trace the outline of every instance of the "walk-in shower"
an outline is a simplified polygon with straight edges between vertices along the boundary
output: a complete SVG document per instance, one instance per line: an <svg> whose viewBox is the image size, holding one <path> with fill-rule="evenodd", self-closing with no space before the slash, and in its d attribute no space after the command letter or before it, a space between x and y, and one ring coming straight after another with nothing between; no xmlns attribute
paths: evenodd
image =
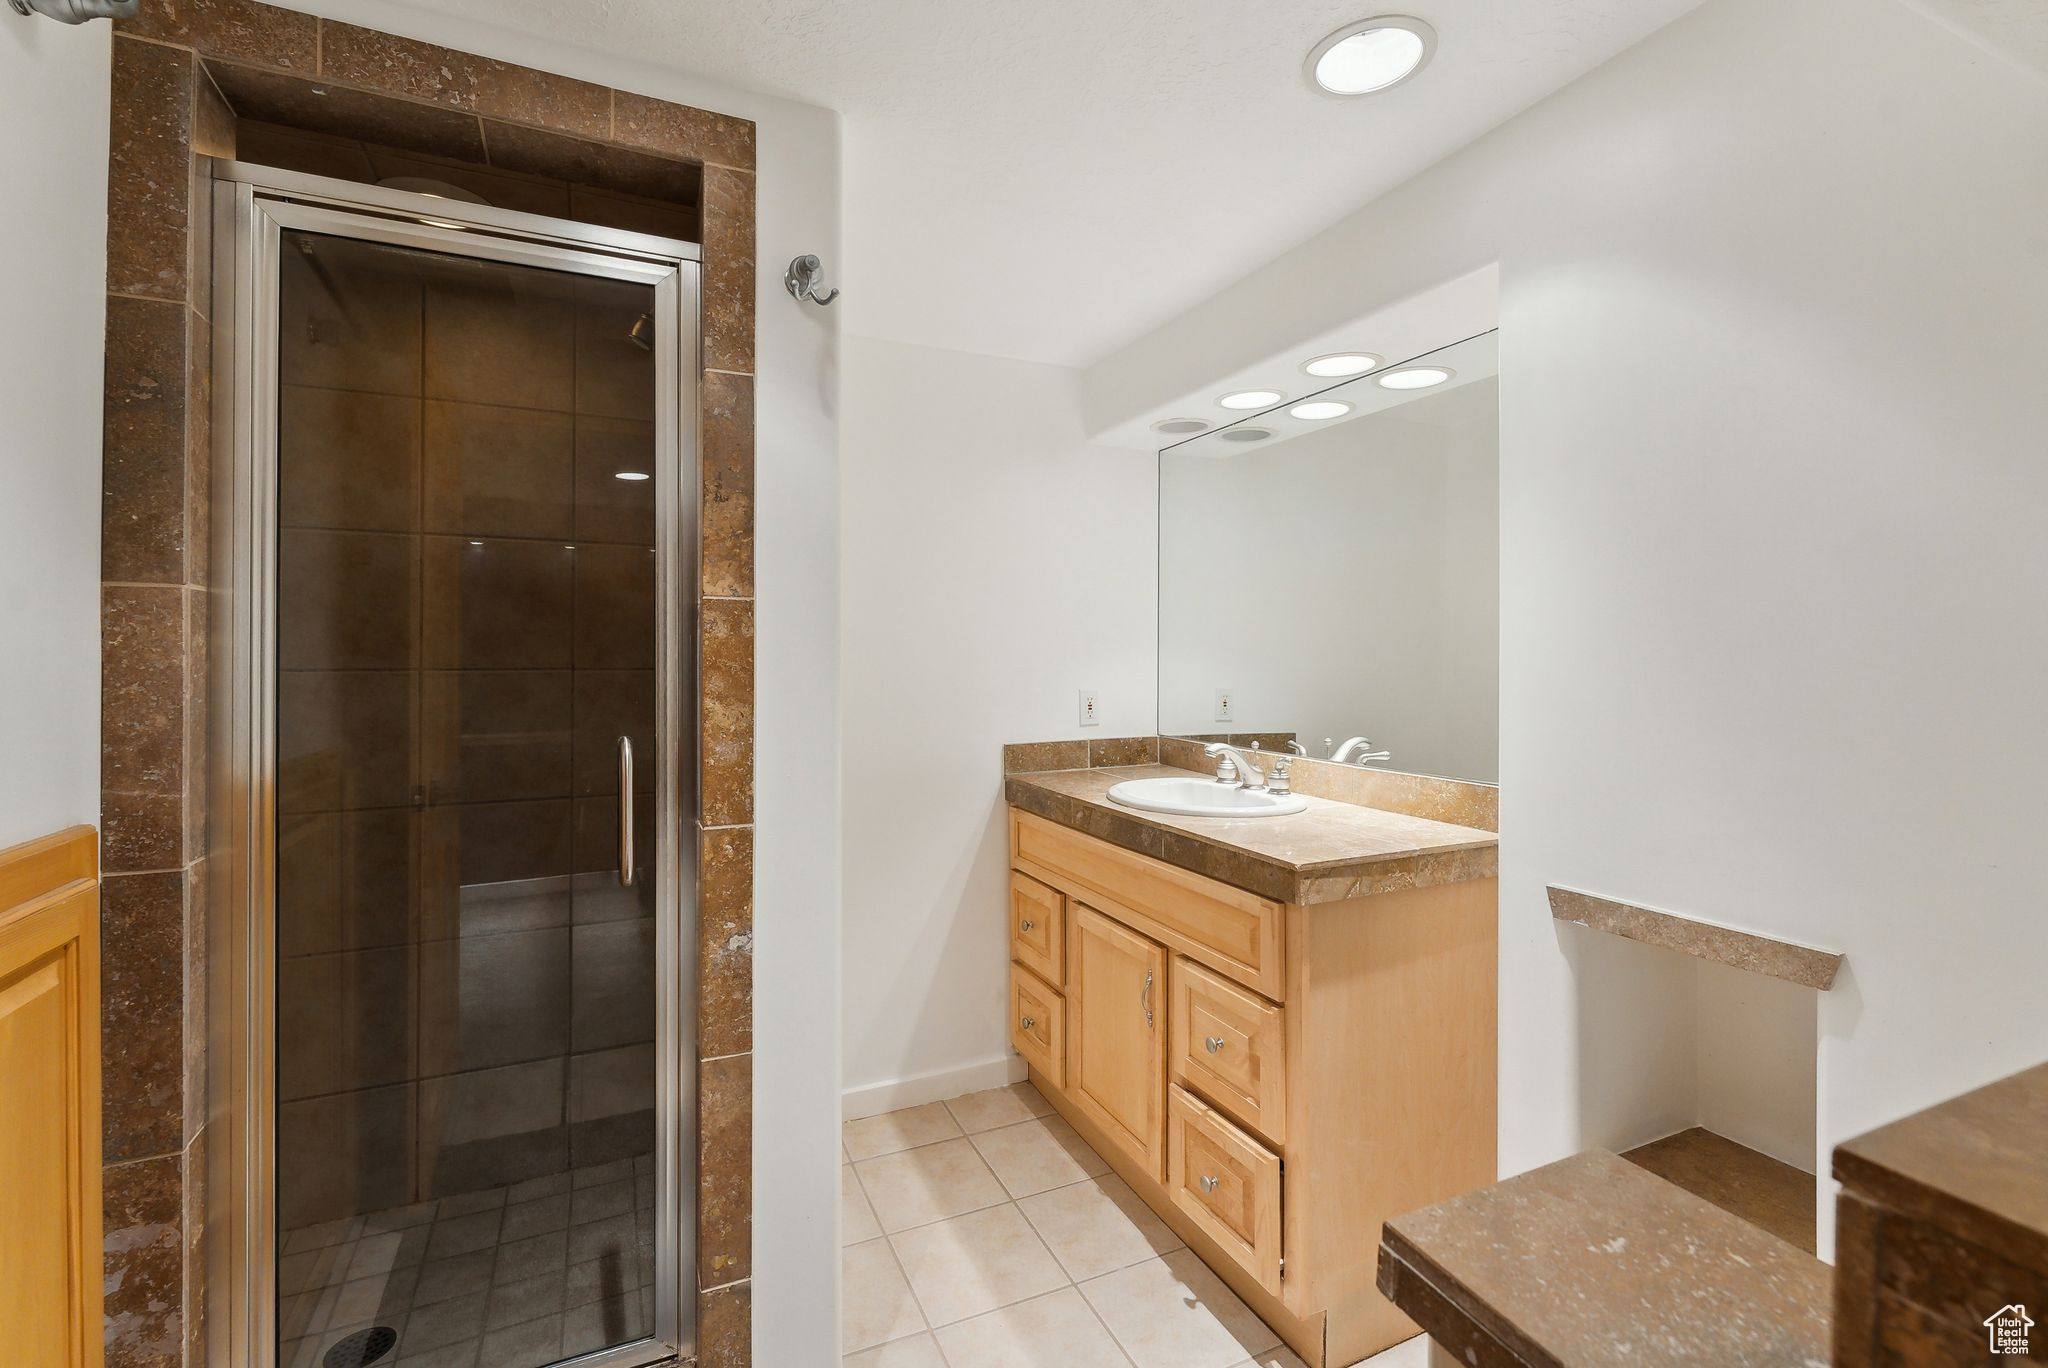
<svg viewBox="0 0 2048 1368"><path fill-rule="evenodd" d="M221 675L215 724L213 1309L232 1363L310 1368L408 1360L529 1368L570 1360L623 1367L692 1352L694 1236L694 924L695 720L697 252L695 245L257 167L216 167L214 667Z"/></svg>

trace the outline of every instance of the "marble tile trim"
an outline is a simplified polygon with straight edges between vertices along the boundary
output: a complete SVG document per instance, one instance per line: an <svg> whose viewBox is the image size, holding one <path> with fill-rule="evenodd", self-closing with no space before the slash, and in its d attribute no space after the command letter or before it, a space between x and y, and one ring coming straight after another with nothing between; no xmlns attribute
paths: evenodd
<svg viewBox="0 0 2048 1368"><path fill-rule="evenodd" d="M1011 744L1003 747L1004 774L1009 774L1159 763L1160 737L1127 737Z"/></svg>
<svg viewBox="0 0 2048 1368"><path fill-rule="evenodd" d="M1844 955L1680 915L1553 885L1547 891L1553 918L1820 990L1830 990Z"/></svg>
<svg viewBox="0 0 2048 1368"><path fill-rule="evenodd" d="M747 1262L751 1157L746 1135L751 1069L751 907L738 885L750 870L753 776L752 657L755 267L755 126L750 122L246 0L153 0L137 18L116 24L112 58L116 143L110 150L109 313L155 305L186 326L178 347L174 322L152 352L136 328L108 327L108 374L148 378L156 389L111 389L103 535L112 600L125 607L143 580L189 605L154 633L138 630L133 612L110 612L103 628L103 666L110 679L147 681L157 693L148 728L115 727L103 741L103 861L108 873L168 873L196 886L203 845L204 728L173 724L207 716L203 599L210 440L204 421L211 370L203 344L211 281L194 151L219 152L220 109L198 63L227 62L401 101L426 116L527 127L704 168L705 352L716 452L705 478L704 600L699 646L714 652L703 745L709 788L705 821L728 887L708 918L729 934L709 946L700 1036L728 1111L703 1156L703 1182L723 1198L719 1229L705 1241L736 1261L700 1298L700 1368L741 1368L751 1362ZM134 1174L181 1155L196 1108L173 1107L205 1074L204 963L192 949L126 938L107 948L167 980L182 948L185 980L171 1009L185 1018L183 1059L160 1020L140 1079L111 1069L106 1084L145 1088L148 1109L116 1109ZM200 1305L200 1212L183 1212L185 1264L134 1281L158 1305ZM109 1318L108 1364L160 1362L164 1325ZM109 1250L129 1238L109 1220Z"/></svg>
<svg viewBox="0 0 2048 1368"><path fill-rule="evenodd" d="M1378 1286L1400 1308L1453 1350L1490 1343L1496 1352L1464 1360L1480 1364L1583 1364L1635 1362L1631 1345L1682 1345L1701 1364L1768 1364L1822 1368L1830 1361L1831 1277L1826 1264L1607 1151L1594 1150L1390 1221L1383 1227Z"/></svg>

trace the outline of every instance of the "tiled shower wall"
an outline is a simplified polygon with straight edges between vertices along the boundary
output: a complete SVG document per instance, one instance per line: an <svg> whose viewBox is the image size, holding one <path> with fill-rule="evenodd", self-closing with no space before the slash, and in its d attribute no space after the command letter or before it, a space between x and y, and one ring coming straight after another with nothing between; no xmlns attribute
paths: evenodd
<svg viewBox="0 0 2048 1368"><path fill-rule="evenodd" d="M702 486L700 941L699 1363L750 1363L753 639L754 126L748 122L241 0L150 0L140 18L117 25L113 56L103 540L103 812L107 1362L110 1368L203 1363L206 1041L204 854L210 383L207 214L197 155L231 154L234 115L205 76L201 57L318 79L326 87L370 92L444 120L449 110L702 165L705 261Z"/></svg>

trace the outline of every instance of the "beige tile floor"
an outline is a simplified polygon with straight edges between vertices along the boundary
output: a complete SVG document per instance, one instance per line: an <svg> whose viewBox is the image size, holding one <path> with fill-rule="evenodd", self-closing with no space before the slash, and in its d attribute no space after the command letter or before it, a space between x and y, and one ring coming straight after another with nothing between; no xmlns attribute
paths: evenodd
<svg viewBox="0 0 2048 1368"><path fill-rule="evenodd" d="M842 1180L843 1368L1302 1368L1302 1361L1158 1219L1027 1082L845 1124ZM1406 1368L1424 1363L1421 1339L1372 1360L1373 1368Z"/></svg>

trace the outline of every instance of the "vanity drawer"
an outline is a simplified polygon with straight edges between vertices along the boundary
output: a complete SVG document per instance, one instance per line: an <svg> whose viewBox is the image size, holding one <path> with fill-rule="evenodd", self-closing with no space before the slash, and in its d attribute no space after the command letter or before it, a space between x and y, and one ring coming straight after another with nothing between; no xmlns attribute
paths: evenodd
<svg viewBox="0 0 2048 1368"><path fill-rule="evenodd" d="M1277 1146L1285 1143L1286 1109L1285 1010L1185 958L1175 958L1172 968L1173 1075L1176 1082Z"/></svg>
<svg viewBox="0 0 2048 1368"><path fill-rule="evenodd" d="M1281 1296L1282 1252L1281 1159L1184 1089L1170 1087L1168 1115L1168 1191L1175 1205L1208 1235L1266 1291Z"/></svg>
<svg viewBox="0 0 2048 1368"><path fill-rule="evenodd" d="M1083 899L1143 933L1276 1000L1284 996L1282 945L1284 917L1281 905L1155 859L1117 847L1027 813L1012 810L1013 860L1032 874L1083 894Z"/></svg>
<svg viewBox="0 0 2048 1368"><path fill-rule="evenodd" d="M1013 963L1010 972L1010 1039L1020 1055L1056 1087L1065 1087L1065 1001L1062 995L1021 964Z"/></svg>
<svg viewBox="0 0 2048 1368"><path fill-rule="evenodd" d="M1062 983L1065 954L1065 898L1058 891L1024 875L1013 872L1010 877L1010 927L1012 958L1032 970L1049 984Z"/></svg>

